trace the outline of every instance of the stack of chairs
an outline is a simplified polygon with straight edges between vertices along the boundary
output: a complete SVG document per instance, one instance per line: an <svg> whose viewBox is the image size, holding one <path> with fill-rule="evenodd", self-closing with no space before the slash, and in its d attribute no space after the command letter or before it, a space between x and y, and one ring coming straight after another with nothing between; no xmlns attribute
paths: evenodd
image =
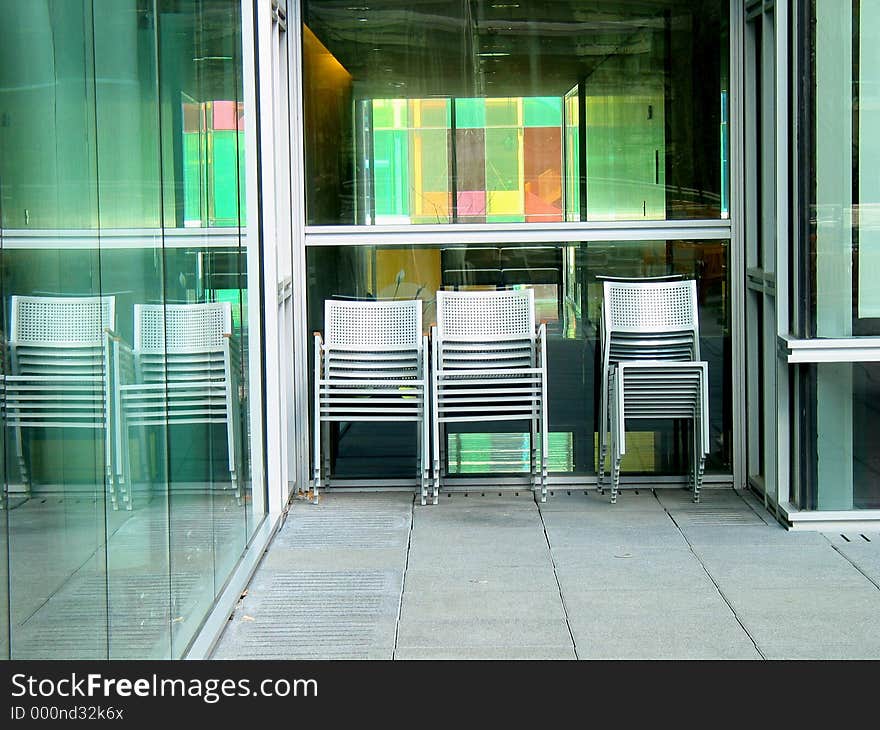
<svg viewBox="0 0 880 730"><path fill-rule="evenodd" d="M693 428L692 470L690 476L695 502L699 500L705 461L709 448L708 397L708 365L700 359L696 282L692 281L633 281L603 281L603 311L601 332L602 352L599 483L601 489L605 475L605 462L610 440L611 462L611 501L615 503L619 487L621 461L626 452L626 426L628 421L640 419L679 419L691 421Z"/></svg>
<svg viewBox="0 0 880 730"><path fill-rule="evenodd" d="M110 434L113 399L109 340L115 320L115 300L113 296L61 297L11 296L10 371L4 378L7 426L14 430L16 454L22 480L30 494L31 478L25 453L24 433L32 429L86 429L98 432L103 441L105 476L114 505L117 501L113 485L114 456Z"/></svg>
<svg viewBox="0 0 880 730"><path fill-rule="evenodd" d="M240 351L233 335L231 306L228 302L195 304L134 305L134 346L131 350L119 338L115 340L118 392L117 449L121 455L119 478L127 508L133 508L129 430L134 427L164 427L177 424L222 424L226 427L229 475L236 502L241 502L241 488L239 414Z"/></svg>
<svg viewBox="0 0 880 730"><path fill-rule="evenodd" d="M526 289L509 291L461 292L437 291L437 325L432 328L433 388L432 426L433 430L433 504L438 502L445 439L445 424L457 422L528 421L530 425L530 472L532 488L541 501L546 501L548 464L548 437L546 325L542 323L536 331L533 290ZM538 438L542 444L538 455Z"/></svg>
<svg viewBox="0 0 880 730"><path fill-rule="evenodd" d="M331 473L329 442L329 427L332 422L391 422L410 421L418 424L418 458L417 475L421 503L426 504L428 493L429 464L428 453L428 343L422 329L422 302L418 300L396 301L349 301L327 300L325 304L325 334L314 333L314 483L312 497L317 502L320 489L329 484Z"/></svg>

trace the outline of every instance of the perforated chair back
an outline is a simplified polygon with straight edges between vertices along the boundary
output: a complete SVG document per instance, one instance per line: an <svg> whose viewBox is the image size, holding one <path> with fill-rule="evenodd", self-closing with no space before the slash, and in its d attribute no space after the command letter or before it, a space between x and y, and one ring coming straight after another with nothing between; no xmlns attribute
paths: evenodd
<svg viewBox="0 0 880 730"><path fill-rule="evenodd" d="M115 298L111 296L97 297L49 297L11 296L11 341L17 345L56 347L93 347L102 345L105 329L114 327L115 318Z"/></svg>
<svg viewBox="0 0 880 730"><path fill-rule="evenodd" d="M390 301L350 301L326 300L325 305L325 347L332 349L349 349L371 351L384 351L398 349L417 349L421 346L422 334L422 300Z"/></svg>
<svg viewBox="0 0 880 730"><path fill-rule="evenodd" d="M232 334L231 306L227 301L217 303L170 305L135 305L135 335L134 348L136 352L157 354L210 352L223 349L224 339Z"/></svg>
<svg viewBox="0 0 880 730"><path fill-rule="evenodd" d="M135 305L135 351L142 383L181 382L224 379L233 363L227 356L227 344L232 334L231 305L227 302L178 305Z"/></svg>
<svg viewBox="0 0 880 730"><path fill-rule="evenodd" d="M535 340L534 293L530 288L521 290L474 292L459 292L437 291L437 332L439 340L471 340L491 342L500 340L517 338Z"/></svg>
<svg viewBox="0 0 880 730"><path fill-rule="evenodd" d="M604 316L607 333L661 333L698 331L696 281L689 280L672 282L603 282L605 307Z"/></svg>

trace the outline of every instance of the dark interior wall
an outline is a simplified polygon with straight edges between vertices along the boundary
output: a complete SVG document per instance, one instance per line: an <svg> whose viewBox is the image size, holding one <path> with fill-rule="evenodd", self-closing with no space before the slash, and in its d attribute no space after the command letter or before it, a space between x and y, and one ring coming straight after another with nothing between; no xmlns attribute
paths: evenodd
<svg viewBox="0 0 880 730"><path fill-rule="evenodd" d="M727 11L715 0L696 0L699 7L680 15L667 12L666 105L666 140L667 219L720 217L721 169L719 150L722 87L726 90L726 78L722 79L722 60L728 53L726 15L722 24L721 13Z"/></svg>
<svg viewBox="0 0 880 730"><path fill-rule="evenodd" d="M305 140L307 149L305 186L307 199L308 223L333 221L339 223L354 223L354 191L344 183L352 178L354 160L353 137L352 77L310 30L303 27L303 80Z"/></svg>

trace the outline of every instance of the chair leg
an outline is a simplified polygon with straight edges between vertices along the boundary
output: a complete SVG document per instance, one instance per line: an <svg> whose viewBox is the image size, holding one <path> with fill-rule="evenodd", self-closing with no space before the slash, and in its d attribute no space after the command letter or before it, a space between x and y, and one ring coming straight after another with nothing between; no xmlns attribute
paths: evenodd
<svg viewBox="0 0 880 730"><path fill-rule="evenodd" d="M31 485L24 454L23 435L21 427L15 428L16 436L16 454L22 481L26 489L26 496L30 497Z"/></svg>
<svg viewBox="0 0 880 730"><path fill-rule="evenodd" d="M442 424L437 418L434 422L433 437L433 464L432 473L433 481L432 504L437 505L439 501L441 452L440 446L441 436L443 432Z"/></svg>
<svg viewBox="0 0 880 730"><path fill-rule="evenodd" d="M317 495L321 488L322 462L323 458L322 441L321 436L323 428L319 425L314 430L314 435L315 441L313 451L313 483L312 494ZM319 417L316 412L315 418Z"/></svg>
<svg viewBox="0 0 880 730"><path fill-rule="evenodd" d="M533 418L530 422L529 443L529 466L530 484L533 495L537 498L538 492L540 488L540 484L537 448L537 419Z"/></svg>
<svg viewBox="0 0 880 730"><path fill-rule="evenodd" d="M426 484L424 477L424 457L423 430L420 422L417 425L417 487L421 506L425 506L427 501Z"/></svg>
<svg viewBox="0 0 880 730"><path fill-rule="evenodd" d="M130 511L133 509L133 504L131 484L131 465L130 442L127 426L123 426L124 437L122 441L122 473L119 479L119 494L125 504L126 509ZM114 509L117 509L117 498L114 498Z"/></svg>
<svg viewBox="0 0 880 730"><path fill-rule="evenodd" d="M611 482L611 503L615 505L619 489L621 458L620 456L615 454L612 458Z"/></svg>

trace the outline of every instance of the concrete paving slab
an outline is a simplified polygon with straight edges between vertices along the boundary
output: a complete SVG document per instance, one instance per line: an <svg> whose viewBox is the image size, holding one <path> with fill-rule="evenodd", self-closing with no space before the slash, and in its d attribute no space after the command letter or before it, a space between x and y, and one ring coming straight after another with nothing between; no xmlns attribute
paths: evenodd
<svg viewBox="0 0 880 730"><path fill-rule="evenodd" d="M674 660L757 659L761 658L753 643L735 620L727 620L712 612L690 612L649 617L617 614L606 617L571 617L571 626L574 638L579 659L670 659Z"/></svg>
<svg viewBox="0 0 880 730"><path fill-rule="evenodd" d="M446 619L430 621L407 621L399 626L398 648L439 648L450 649L457 648L502 647L518 649L549 646L570 647L571 641L568 626L564 620L522 619L512 617L503 619Z"/></svg>
<svg viewBox="0 0 880 730"><path fill-rule="evenodd" d="M589 528L580 528L558 529L548 524L546 529L550 544L553 551L569 549L589 549L593 546L604 546L625 547L633 549L640 547L661 547L678 548L687 547L687 543L675 526L670 523L668 527L643 529L624 527L594 525Z"/></svg>
<svg viewBox="0 0 880 730"><path fill-rule="evenodd" d="M771 549L760 546L747 546L732 550L726 545L698 547L696 553L714 580L724 589L728 587L779 588L799 587L812 589L833 586L860 586L870 582L842 556L826 545L775 546Z"/></svg>
<svg viewBox="0 0 880 730"><path fill-rule="evenodd" d="M580 561L571 556L557 562L556 569L559 582L563 590L626 589L654 590L677 589L711 590L714 586L700 563L689 549L636 549L631 552L610 553L605 552L581 555Z"/></svg>
<svg viewBox="0 0 880 730"><path fill-rule="evenodd" d="M443 589L431 591L405 591L401 611L401 623L450 619L462 621L496 619L503 617L513 617L526 620L565 620L565 612L558 591L552 592L494 591L477 594L473 591Z"/></svg>
<svg viewBox="0 0 880 730"><path fill-rule="evenodd" d="M872 585L870 588L788 589L732 590L727 594L739 617L765 656L770 659L880 659L880 633L877 629L877 617L880 610L880 592Z"/></svg>
<svg viewBox="0 0 880 730"><path fill-rule="evenodd" d="M405 660L453 660L457 659L472 660L575 660L574 648L570 644L566 646L493 647L446 647L418 648L398 647L394 658Z"/></svg>
<svg viewBox="0 0 880 730"><path fill-rule="evenodd" d="M781 547L798 546L822 546L825 541L821 534L812 532L790 532L780 525L771 523L767 525L682 525L681 530L690 543L699 547L722 547L728 551L735 552L738 548L750 546L777 546Z"/></svg>
<svg viewBox="0 0 880 730"><path fill-rule="evenodd" d="M478 597L484 594L501 591L525 591L533 593L545 593L558 594L558 587L555 575L549 563L540 570L533 567L517 567L468 565L462 568L454 569L443 567L424 569L409 567L405 580L405 589L406 593L437 592L446 590L465 592Z"/></svg>
<svg viewBox="0 0 880 730"><path fill-rule="evenodd" d="M506 546L502 550L496 545L490 544L480 548L440 550L422 545L415 539L409 554L408 565L414 569L431 569L429 568L468 570L478 567L525 567L547 568L552 567L549 553L545 547L539 550L528 547Z"/></svg>
<svg viewBox="0 0 880 730"><path fill-rule="evenodd" d="M850 542L846 542L841 539L841 543L834 542L834 548L877 585L880 585L880 538L870 542L855 539Z"/></svg>

